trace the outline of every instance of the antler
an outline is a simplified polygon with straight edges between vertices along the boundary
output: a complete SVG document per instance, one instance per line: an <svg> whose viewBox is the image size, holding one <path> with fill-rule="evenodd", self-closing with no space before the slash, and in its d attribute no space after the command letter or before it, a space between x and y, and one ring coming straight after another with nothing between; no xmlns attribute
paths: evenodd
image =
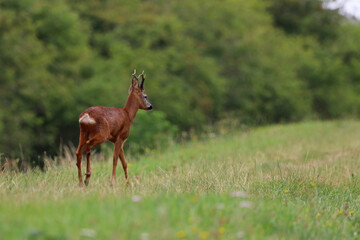
<svg viewBox="0 0 360 240"><path fill-rule="evenodd" d="M138 77L136 75L136 69L134 69L134 73L132 75L137 81L138 79ZM139 76L140 76L140 75L139 74Z"/></svg>
<svg viewBox="0 0 360 240"><path fill-rule="evenodd" d="M141 75L142 79L141 86L140 84L141 89L143 89L143 85L145 80L145 76L147 75L144 75L144 69Z"/></svg>

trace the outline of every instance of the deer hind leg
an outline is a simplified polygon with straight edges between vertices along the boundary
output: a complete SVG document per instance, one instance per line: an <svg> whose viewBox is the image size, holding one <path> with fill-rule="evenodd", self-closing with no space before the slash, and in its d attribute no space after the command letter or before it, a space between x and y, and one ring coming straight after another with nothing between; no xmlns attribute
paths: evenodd
<svg viewBox="0 0 360 240"><path fill-rule="evenodd" d="M91 167L90 160L91 148L93 148L95 146L99 145L107 140L106 137L98 133L99 134L95 134L91 139L86 141L86 152L87 162L87 166L84 183L87 186L89 183L91 175Z"/></svg>
<svg viewBox="0 0 360 240"><path fill-rule="evenodd" d="M82 155L85 149L86 145L86 134L82 133L80 133L79 145L78 146L76 153L77 160L76 164L78 169L78 173L79 185L82 186L82 176L81 165Z"/></svg>
<svg viewBox="0 0 360 240"><path fill-rule="evenodd" d="M90 156L91 150L89 147L89 145L86 150L87 163L87 167L85 177L84 183L87 187L88 185L90 180L91 174Z"/></svg>
<svg viewBox="0 0 360 240"><path fill-rule="evenodd" d="M105 136L103 136L100 134L95 134L92 138L86 141L86 143L89 149L93 148L93 147L101 144L107 140Z"/></svg>

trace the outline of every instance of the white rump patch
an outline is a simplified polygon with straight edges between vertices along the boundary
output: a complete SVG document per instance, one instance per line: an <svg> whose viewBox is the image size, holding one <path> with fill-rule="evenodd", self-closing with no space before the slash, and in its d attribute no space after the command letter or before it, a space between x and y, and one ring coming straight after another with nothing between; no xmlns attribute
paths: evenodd
<svg viewBox="0 0 360 240"><path fill-rule="evenodd" d="M94 124L97 122L92 118L90 117L88 113L86 113L79 119L79 123Z"/></svg>

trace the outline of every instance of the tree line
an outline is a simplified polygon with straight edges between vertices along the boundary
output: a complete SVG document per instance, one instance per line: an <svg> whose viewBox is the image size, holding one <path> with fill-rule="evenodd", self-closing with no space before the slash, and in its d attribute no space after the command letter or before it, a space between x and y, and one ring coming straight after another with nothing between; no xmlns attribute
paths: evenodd
<svg viewBox="0 0 360 240"><path fill-rule="evenodd" d="M78 143L78 116L87 107L95 105L124 107L133 69L144 70L147 74L146 91L154 107L153 113L147 114L140 112L131 133L133 148L139 150L146 146L152 148L181 131L201 130L208 125L230 116L248 124L263 124L296 121L307 119L330 119L348 117L358 117L360 113L360 26L357 21L343 17L336 10L324 9L322 0L252 0L196 1L140 0L128 1L106 0L0 0L0 153L9 157L21 157L31 162L45 151L52 155L57 152L60 144Z"/></svg>

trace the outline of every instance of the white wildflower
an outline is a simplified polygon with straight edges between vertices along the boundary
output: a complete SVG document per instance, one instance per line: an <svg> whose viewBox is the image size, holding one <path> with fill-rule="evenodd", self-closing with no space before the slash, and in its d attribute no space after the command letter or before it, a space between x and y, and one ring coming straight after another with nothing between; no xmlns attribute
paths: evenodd
<svg viewBox="0 0 360 240"><path fill-rule="evenodd" d="M221 203L220 203L216 205L216 209L221 210L225 208L225 205Z"/></svg>
<svg viewBox="0 0 360 240"><path fill-rule="evenodd" d="M239 207L242 208L252 208L253 206L253 204L251 202L247 201L242 201L241 203L240 201Z"/></svg>
<svg viewBox="0 0 360 240"><path fill-rule="evenodd" d="M235 191L234 193L233 191L230 195L231 197L235 197L244 198L248 196L248 194L246 192L242 191Z"/></svg>
<svg viewBox="0 0 360 240"><path fill-rule="evenodd" d="M92 229L81 229L81 233L79 234L83 237L94 238L96 238L96 231Z"/></svg>
<svg viewBox="0 0 360 240"><path fill-rule="evenodd" d="M237 232L237 238L240 239L245 237L245 234L242 232Z"/></svg>
<svg viewBox="0 0 360 240"><path fill-rule="evenodd" d="M149 234L145 232L143 233L141 233L140 239L143 240L149 240Z"/></svg>
<svg viewBox="0 0 360 240"><path fill-rule="evenodd" d="M141 201L141 197L137 195L133 195L135 196L132 196L132 201L135 202L140 202Z"/></svg>

